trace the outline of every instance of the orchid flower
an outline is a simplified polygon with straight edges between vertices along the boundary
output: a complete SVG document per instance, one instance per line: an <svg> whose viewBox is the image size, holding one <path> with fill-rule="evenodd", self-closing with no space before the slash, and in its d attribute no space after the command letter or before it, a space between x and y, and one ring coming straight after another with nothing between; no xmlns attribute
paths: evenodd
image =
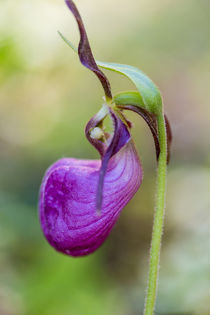
<svg viewBox="0 0 210 315"><path fill-rule="evenodd" d="M81 16L72 0L66 0L66 4L73 14L77 22L80 34L80 40L78 50L61 34L66 43L78 53L81 63L95 74L100 81L105 93L105 102L97 114L88 121L85 130L85 135L92 146L99 152L100 160L84 160L72 158L63 158L54 163L46 172L41 185L40 194L39 210L41 226L44 234L49 243L58 251L71 256L82 256L90 254L100 247L111 231L124 207L133 197L141 185L143 174L142 167L131 134L132 124L127 119L124 113L125 110L133 111L141 116L147 123L153 135L159 169L160 179L158 180L162 194L158 195L161 212L163 219L165 188L165 172L166 164L169 159L169 149L171 141L171 132L168 120L163 112L161 95L154 83L142 72L136 68L126 65L100 62L95 60L92 53L87 35ZM136 91L128 91L119 93L113 97L108 79L99 67L114 71L126 76L136 85ZM113 130L110 134L106 132L104 126L104 120L107 116L112 120ZM159 239L162 232L162 224L158 231ZM156 241L153 247L161 245ZM154 228L154 233L158 232Z"/></svg>

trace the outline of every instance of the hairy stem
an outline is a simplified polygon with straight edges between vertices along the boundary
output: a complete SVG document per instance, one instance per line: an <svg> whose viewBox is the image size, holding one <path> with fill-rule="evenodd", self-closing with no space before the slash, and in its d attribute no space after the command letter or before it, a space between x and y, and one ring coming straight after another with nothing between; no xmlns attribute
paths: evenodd
<svg viewBox="0 0 210 315"><path fill-rule="evenodd" d="M161 241L162 237L164 221L165 204L166 186L167 164L167 151L166 132L164 115L160 115L157 119L158 123L158 133L160 145L160 153L158 162L157 185L157 191L155 213L151 245L150 254L150 260L149 269L148 284L147 293L145 301L144 315L153 315L154 313L158 282L159 266L161 245Z"/></svg>

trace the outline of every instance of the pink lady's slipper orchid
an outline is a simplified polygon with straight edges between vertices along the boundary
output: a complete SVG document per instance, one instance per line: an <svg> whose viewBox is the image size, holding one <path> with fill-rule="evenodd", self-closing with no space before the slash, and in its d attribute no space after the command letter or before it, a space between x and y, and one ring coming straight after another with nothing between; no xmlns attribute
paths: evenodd
<svg viewBox="0 0 210 315"><path fill-rule="evenodd" d="M76 18L80 33L80 41L78 51L81 63L96 74L103 86L106 97L106 102L101 109L88 123L85 129L86 136L90 143L96 148L100 155L101 160L83 160L71 158L64 158L56 162L47 170L42 183L40 193L40 201L39 205L41 226L44 234L49 243L58 251L71 256L82 256L92 253L104 242L117 220L121 211L138 190L142 181L143 171L130 133L131 124L123 114L123 110L131 110L141 115L149 126L155 141L156 153L158 158L160 150L155 114L143 105L141 95L136 92L120 93L113 99L108 79L98 67L92 53L84 26L80 15L72 0L66 0L66 3ZM103 126L103 121L108 115L113 123L113 134L105 133ZM170 129L167 121L169 138L170 141Z"/></svg>

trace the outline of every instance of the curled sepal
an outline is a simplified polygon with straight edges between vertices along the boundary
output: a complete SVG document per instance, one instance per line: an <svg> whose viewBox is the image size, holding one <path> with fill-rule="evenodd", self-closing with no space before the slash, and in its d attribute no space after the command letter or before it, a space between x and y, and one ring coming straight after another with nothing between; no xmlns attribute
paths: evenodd
<svg viewBox="0 0 210 315"><path fill-rule="evenodd" d="M165 121L166 130L167 140L167 163L171 162L170 161L170 157L171 153L170 155L171 150L172 138L173 138L172 135L171 125L170 124L167 116L166 114L164 115Z"/></svg>
<svg viewBox="0 0 210 315"><path fill-rule="evenodd" d="M118 109L119 108L123 110L129 110L134 112L140 115L145 121L149 127L151 132L153 136L156 152L156 156L157 160L158 160L160 152L160 146L158 136L157 126L157 122L155 116L150 113L143 108L139 107L135 105L118 105Z"/></svg>
<svg viewBox="0 0 210 315"><path fill-rule="evenodd" d="M121 211L138 190L142 180L142 169L132 140L130 140L115 154L109 159L106 173L104 178L103 195L103 203L100 217L96 212L95 201L98 186L98 182L101 166L101 160L82 160L70 158L63 158L52 165L47 171L41 184L39 210L41 226L44 234L49 243L58 251L71 256L80 256L87 255L93 252L102 244L109 234L117 219Z"/></svg>
<svg viewBox="0 0 210 315"><path fill-rule="evenodd" d="M160 145L157 120L157 116L156 115L151 113L147 110L144 107L143 102L141 96L138 92L134 91L125 91L127 92L122 92L115 95L113 99L113 101L119 109L124 110L129 110L134 112L140 115L145 121L149 127L153 136L156 151L156 155L157 159L158 160L160 152ZM172 139L172 134L170 124L168 119L166 115L164 115L166 128L167 142L167 163L169 163L170 159L170 150Z"/></svg>
<svg viewBox="0 0 210 315"><path fill-rule="evenodd" d="M79 12L76 6L72 0L65 0L66 4L73 14L77 22L80 34L80 40L78 50L79 57L82 64L89 69L94 72L100 81L103 87L107 99L112 99L112 95L109 81L105 75L98 67L93 56L89 42L85 28L85 27ZM64 38L61 34L60 35Z"/></svg>

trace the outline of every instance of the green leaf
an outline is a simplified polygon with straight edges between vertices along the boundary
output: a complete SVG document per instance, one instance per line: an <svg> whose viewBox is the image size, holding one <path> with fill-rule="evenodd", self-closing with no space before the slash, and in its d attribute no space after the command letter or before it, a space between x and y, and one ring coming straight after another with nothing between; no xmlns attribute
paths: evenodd
<svg viewBox="0 0 210 315"><path fill-rule="evenodd" d="M120 64L103 62L97 61L97 65L105 69L114 71L115 72L119 73L127 77L133 82L137 89L143 102L144 106L144 108L148 110L150 112L156 114L160 114L162 111L162 100L161 95L158 89L151 79L148 78L143 72L136 68L132 66Z"/></svg>
<svg viewBox="0 0 210 315"><path fill-rule="evenodd" d="M131 94L129 95L130 99L134 97L139 100L139 104L135 105L141 106L151 113L158 115L161 114L162 116L162 100L160 92L156 86L151 79L144 74L141 70L132 66L120 64L104 62L96 61L97 65L105 69L113 71L121 74L127 77L133 82L137 89L139 94L139 99L137 95ZM68 40L59 32L58 32L61 37L67 44L69 46L77 53L77 50L72 43ZM124 105L127 99L124 94Z"/></svg>

